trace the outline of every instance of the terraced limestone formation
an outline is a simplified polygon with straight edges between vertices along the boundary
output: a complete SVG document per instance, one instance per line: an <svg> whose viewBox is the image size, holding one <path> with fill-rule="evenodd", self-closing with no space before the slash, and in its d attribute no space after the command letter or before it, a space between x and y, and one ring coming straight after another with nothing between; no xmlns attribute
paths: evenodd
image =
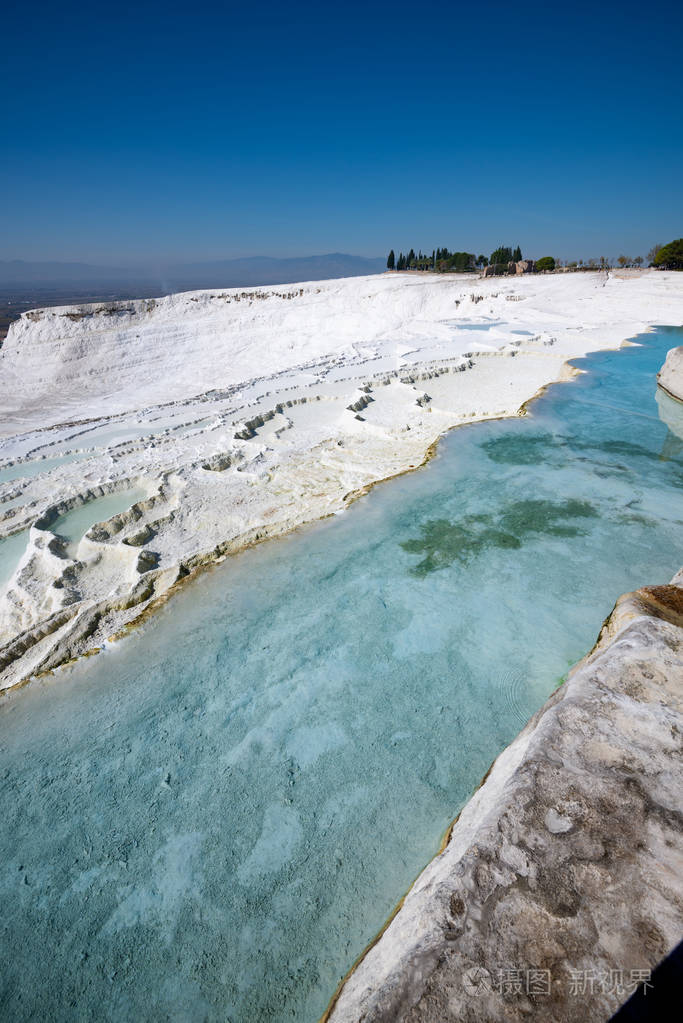
<svg viewBox="0 0 683 1023"><path fill-rule="evenodd" d="M470 421L518 415L541 387L568 374L567 360L601 347L616 347L657 319L681 320L683 292L676 274L646 274L632 278L594 274L498 281L459 277L381 276L275 288L200 292L149 300L31 311L13 324L0 354L0 564L0 690L101 646L163 601L187 576L232 552L342 510L375 483L423 464L442 433ZM139 495L127 507L66 545L52 528L57 519L74 508L130 491Z"/></svg>

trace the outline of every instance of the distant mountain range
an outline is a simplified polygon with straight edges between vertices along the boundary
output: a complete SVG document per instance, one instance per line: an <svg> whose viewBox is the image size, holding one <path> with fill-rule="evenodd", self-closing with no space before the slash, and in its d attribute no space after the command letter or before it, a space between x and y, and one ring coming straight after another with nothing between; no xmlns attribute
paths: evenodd
<svg viewBox="0 0 683 1023"><path fill-rule="evenodd" d="M0 287L4 290L11 287L104 286L155 289L161 294L179 290L289 283L305 280L317 280L374 274L385 270L385 257L369 258L340 253L304 257L278 258L263 256L182 264L170 264L159 267L108 267L76 262L54 262L0 261Z"/></svg>

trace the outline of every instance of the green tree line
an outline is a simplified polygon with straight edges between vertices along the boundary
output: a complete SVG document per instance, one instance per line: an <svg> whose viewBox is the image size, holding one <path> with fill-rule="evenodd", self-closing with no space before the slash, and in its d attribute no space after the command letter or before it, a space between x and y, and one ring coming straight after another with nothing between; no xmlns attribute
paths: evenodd
<svg viewBox="0 0 683 1023"><path fill-rule="evenodd" d="M390 270L415 270L443 272L469 272L493 264L507 264L512 261L517 262L523 258L520 246L515 248L500 246L488 257L482 254L478 255L464 251L452 251L445 247L433 249L431 255L420 250L416 253L412 247L406 255L401 250L397 258L393 249L389 253L386 266Z"/></svg>
<svg viewBox="0 0 683 1023"><path fill-rule="evenodd" d="M523 259L521 246L498 246L489 257L482 254L478 255L464 251L451 251L447 248L436 248L429 254L411 248L407 254L400 252L397 258L392 248L386 262L388 270L414 270L440 272L469 272L492 265L496 274L506 274L510 263L517 263ZM640 268L645 261L640 255L634 258L621 254L616 260L603 256L586 260L565 261L549 256L543 256L535 262L534 269L541 272L563 267L573 270L607 270L616 264L620 267ZM648 251L647 262L652 269L683 270L683 239L677 239L663 246L656 244Z"/></svg>

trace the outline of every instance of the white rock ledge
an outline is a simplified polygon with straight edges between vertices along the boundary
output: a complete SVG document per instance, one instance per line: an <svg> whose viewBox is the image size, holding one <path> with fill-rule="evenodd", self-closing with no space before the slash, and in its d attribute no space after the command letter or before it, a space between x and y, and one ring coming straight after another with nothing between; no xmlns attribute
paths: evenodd
<svg viewBox="0 0 683 1023"><path fill-rule="evenodd" d="M454 824L447 845L418 878L389 926L347 979L327 1018L333 1023L447 1023L497 1023L528 1020L580 1023L606 1020L628 996L631 971L651 969L679 943L683 929L683 843L681 738L683 731L683 569L669 585L644 588L622 597L602 629L597 645L502 754ZM587 982L580 991L570 971L584 971L579 977L623 977L626 990L619 993L614 983ZM528 970L549 971L533 975L538 993L527 993Z"/></svg>
<svg viewBox="0 0 683 1023"><path fill-rule="evenodd" d="M680 401L683 401L683 346L671 349L668 353L664 364L658 375L658 383L668 394Z"/></svg>

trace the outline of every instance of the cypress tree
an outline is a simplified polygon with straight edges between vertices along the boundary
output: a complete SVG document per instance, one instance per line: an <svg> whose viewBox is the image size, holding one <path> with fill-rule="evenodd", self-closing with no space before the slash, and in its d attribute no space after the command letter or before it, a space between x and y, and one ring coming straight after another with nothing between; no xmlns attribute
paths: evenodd
<svg viewBox="0 0 683 1023"><path fill-rule="evenodd" d="M512 258L514 262L518 262L522 260L522 254L521 249L518 245L514 251Z"/></svg>
<svg viewBox="0 0 683 1023"><path fill-rule="evenodd" d="M393 248L389 254L387 261L387 269L391 270L395 270L395 256Z"/></svg>
<svg viewBox="0 0 683 1023"><path fill-rule="evenodd" d="M500 246L491 254L490 261L491 264L503 264L512 261L512 250L510 247Z"/></svg>

